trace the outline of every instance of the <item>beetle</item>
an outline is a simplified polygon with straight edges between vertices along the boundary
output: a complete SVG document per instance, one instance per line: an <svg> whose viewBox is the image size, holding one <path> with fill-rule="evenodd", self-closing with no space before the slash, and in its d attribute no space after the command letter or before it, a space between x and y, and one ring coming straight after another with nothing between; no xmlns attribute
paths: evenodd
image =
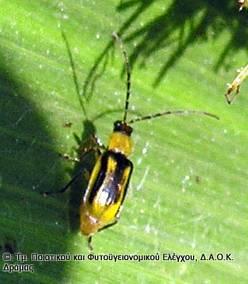
<svg viewBox="0 0 248 284"><path fill-rule="evenodd" d="M147 120L167 115L187 115L191 114L204 115L219 119L216 115L207 112L190 110L184 110L166 111L157 113L150 115L138 117L128 121L127 119L129 104L129 100L131 92L131 71L127 53L120 38L117 33L113 33L114 39L118 41L125 61L126 73L126 95L123 118L114 122L112 134L110 136L108 146L100 153L91 173L86 190L82 198L80 208L80 232L87 237L89 249L92 249L91 243L93 235L100 231L116 224L119 218L122 207L127 193L128 187L133 170L133 164L129 158L133 148L133 143L131 137L133 129L130 125L136 122ZM74 65L68 43L64 33L62 35L66 44L72 68L74 81L77 91L79 90ZM80 172L63 188L58 192L64 192L82 173ZM88 149L86 153L93 149Z"/></svg>

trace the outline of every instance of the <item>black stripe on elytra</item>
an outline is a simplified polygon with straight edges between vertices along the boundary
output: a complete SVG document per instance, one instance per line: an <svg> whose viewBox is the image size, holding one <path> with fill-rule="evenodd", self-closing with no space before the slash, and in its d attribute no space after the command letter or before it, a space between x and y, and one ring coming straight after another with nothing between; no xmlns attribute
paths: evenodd
<svg viewBox="0 0 248 284"><path fill-rule="evenodd" d="M92 189L90 193L89 199L89 203L92 204L95 197L105 178L105 174L107 169L108 153L108 151L106 151L102 156L100 162L100 167L99 172L96 179L94 185L93 183Z"/></svg>
<svg viewBox="0 0 248 284"><path fill-rule="evenodd" d="M115 170L112 177L113 179L109 187L104 189L103 191L108 194L108 199L107 197L106 205L108 205L113 204L118 202L122 193L119 188L119 184L121 183L123 177L124 171L128 168L130 168L130 162L123 154L119 153L111 152L110 150L109 156L116 161L117 164ZM124 190L123 196L125 193L127 187L125 185L125 188L121 190ZM122 197L121 204L123 201L124 196Z"/></svg>
<svg viewBox="0 0 248 284"><path fill-rule="evenodd" d="M98 191L102 185L106 177L106 172L109 158L111 157L113 159L117 162L115 172L113 172L113 180L109 187L101 190L107 192L108 196L107 200L106 205L109 205L118 202L120 193L118 185L122 178L124 172L126 168L130 167L132 172L133 165L132 164L123 154L110 151L106 151L103 155L101 159L100 169L98 175L94 184L89 197L89 203L93 203L93 201ZM126 194L128 183L127 184L124 190L124 195L122 201L122 203L124 199Z"/></svg>
<svg viewBox="0 0 248 284"><path fill-rule="evenodd" d="M114 153L115 158L117 162L117 165L115 175L115 181L118 185L119 184L121 180L125 170L128 168L132 169L128 178L127 183L124 189L124 192L123 197L121 203L122 204L125 198L127 191L129 181L131 173L132 173L133 165L131 161L126 158L123 154L119 153ZM118 190L118 186L117 188L117 190L115 193L114 203L118 202L120 193Z"/></svg>
<svg viewBox="0 0 248 284"><path fill-rule="evenodd" d="M124 201L127 193L127 192L129 184L133 169L133 165L131 161L129 160L128 159L130 170L130 171L126 185L125 189L124 190L123 198L121 202L121 206Z"/></svg>

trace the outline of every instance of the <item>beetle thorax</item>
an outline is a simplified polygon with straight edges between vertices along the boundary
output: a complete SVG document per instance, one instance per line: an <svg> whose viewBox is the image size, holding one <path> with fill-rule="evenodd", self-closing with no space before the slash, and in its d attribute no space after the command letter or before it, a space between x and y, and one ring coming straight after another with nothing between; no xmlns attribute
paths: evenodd
<svg viewBox="0 0 248 284"><path fill-rule="evenodd" d="M108 150L110 150L114 152L122 153L123 155L128 156L131 154L133 146L132 143L131 137L128 135L124 133L120 132L113 132L110 137L108 148Z"/></svg>

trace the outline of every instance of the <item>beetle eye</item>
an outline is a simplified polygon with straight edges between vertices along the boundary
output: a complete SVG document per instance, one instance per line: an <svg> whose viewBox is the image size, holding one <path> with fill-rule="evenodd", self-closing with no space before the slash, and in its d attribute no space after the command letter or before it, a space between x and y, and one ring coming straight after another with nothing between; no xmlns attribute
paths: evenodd
<svg viewBox="0 0 248 284"><path fill-rule="evenodd" d="M114 124L114 131L121 131L122 127L122 122L120 121L115 121Z"/></svg>

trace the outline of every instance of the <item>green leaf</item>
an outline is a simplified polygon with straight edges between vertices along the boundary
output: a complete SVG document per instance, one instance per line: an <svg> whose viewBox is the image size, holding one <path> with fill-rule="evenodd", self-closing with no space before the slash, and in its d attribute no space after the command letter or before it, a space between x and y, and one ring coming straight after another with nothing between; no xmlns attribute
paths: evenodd
<svg viewBox="0 0 248 284"><path fill-rule="evenodd" d="M1 143L0 166L0 240L1 252L20 252L28 256L27 264L33 264L34 273L0 272L0 283L146 283L248 283L247 265L248 229L247 186L248 182L247 127L248 87L245 81L242 86L240 95L231 107L225 101L226 83L232 80L234 71L247 63L247 14L245 10L239 13L233 1L70 1L21 1L1 1L0 22L0 139ZM132 261L128 260L42 261L31 261L31 254L81 254L87 256L88 250L85 238L79 233L77 211L86 183L74 186L70 192L63 195L43 197L40 192L57 191L65 185L78 170L78 165L62 160L58 154L64 152L76 157L78 146L75 136L84 141L94 131L106 146L115 120L122 119L126 89L124 61L118 44L114 44L111 35L115 30L121 35L130 58L132 69L132 91L129 118L169 110L185 109L206 111L219 115L220 121L203 116L167 116L133 125L134 152L130 158L134 164L134 172L118 225L98 233L93 239L94 253L98 255L160 255L160 260ZM76 94L66 47L61 35L61 26L66 35L75 63L82 99L86 100L87 122ZM201 254L231 254L232 260L200 261ZM194 255L198 261L162 260L163 254ZM1 260L1 269L5 263L20 264L15 255L11 262ZM89 168L88 161L82 168ZM71 123L71 127L63 126Z"/></svg>

